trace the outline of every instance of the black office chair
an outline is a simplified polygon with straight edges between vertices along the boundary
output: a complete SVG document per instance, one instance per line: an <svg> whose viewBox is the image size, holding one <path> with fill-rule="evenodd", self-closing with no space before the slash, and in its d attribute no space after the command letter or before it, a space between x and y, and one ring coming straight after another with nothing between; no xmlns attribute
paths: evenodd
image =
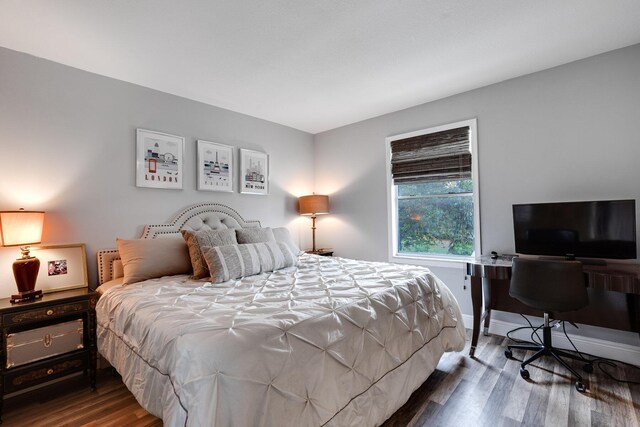
<svg viewBox="0 0 640 427"><path fill-rule="evenodd" d="M509 294L529 306L544 311L543 344L521 345L509 345L505 351L505 357L512 358L512 349L538 350L534 355L521 364L520 373L523 379L530 379L526 366L541 357L547 355L551 355L577 378L575 385L577 390L581 392L585 391L582 376L560 357L564 357L586 362L583 358L574 355L553 347L549 322L549 317L552 312L563 312L576 310L588 306L588 296L581 262L575 261L546 261L530 259L514 258ZM584 369L589 372L593 369L588 362Z"/></svg>

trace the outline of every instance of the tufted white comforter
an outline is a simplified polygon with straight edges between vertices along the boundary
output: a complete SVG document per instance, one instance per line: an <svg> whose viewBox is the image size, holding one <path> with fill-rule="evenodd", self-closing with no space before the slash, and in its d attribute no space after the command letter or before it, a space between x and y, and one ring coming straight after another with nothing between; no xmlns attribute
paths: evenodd
<svg viewBox="0 0 640 427"><path fill-rule="evenodd" d="M299 266L215 285L190 280L185 276L173 276L110 289L100 299L97 305L99 351L121 374L126 385L148 411L163 418L166 426L371 426L380 424L398 409L434 369L444 351L461 350L464 344L464 327L458 305L447 287L426 268L306 255L299 256Z"/></svg>

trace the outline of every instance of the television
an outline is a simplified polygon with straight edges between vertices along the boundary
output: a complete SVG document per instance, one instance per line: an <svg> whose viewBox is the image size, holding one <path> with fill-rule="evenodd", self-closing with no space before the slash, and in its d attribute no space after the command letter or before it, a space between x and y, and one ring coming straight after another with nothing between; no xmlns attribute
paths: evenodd
<svg viewBox="0 0 640 427"><path fill-rule="evenodd" d="M577 257L586 258L619 259L636 259L636 231L635 200L612 200L610 201L594 201L551 203L521 204L513 205L513 216L515 247L516 253L536 255L565 256L570 259Z"/></svg>

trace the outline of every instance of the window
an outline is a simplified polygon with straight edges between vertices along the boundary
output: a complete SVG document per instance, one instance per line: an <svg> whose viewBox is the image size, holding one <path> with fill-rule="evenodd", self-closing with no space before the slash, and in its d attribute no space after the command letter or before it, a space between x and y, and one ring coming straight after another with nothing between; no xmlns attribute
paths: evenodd
<svg viewBox="0 0 640 427"><path fill-rule="evenodd" d="M391 257L468 257L480 252L479 233L476 120L474 119L387 138L389 177L389 189Z"/></svg>

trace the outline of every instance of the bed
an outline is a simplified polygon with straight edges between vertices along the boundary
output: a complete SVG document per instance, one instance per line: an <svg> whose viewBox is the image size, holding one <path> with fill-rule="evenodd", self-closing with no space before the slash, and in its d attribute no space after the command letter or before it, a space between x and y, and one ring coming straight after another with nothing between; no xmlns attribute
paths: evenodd
<svg viewBox="0 0 640 427"><path fill-rule="evenodd" d="M142 406L170 426L371 426L380 425L399 408L433 371L444 351L462 351L465 334L459 307L449 289L427 269L421 267L300 254L294 266L215 284L202 280L193 280L186 274L161 277L121 286L122 267L117 249L98 252L98 261L101 295L96 308L99 353L122 375L123 381ZM245 221L234 209L218 204L199 204L186 209L167 224L145 226L142 240L179 236L181 229L260 228L258 221Z"/></svg>

